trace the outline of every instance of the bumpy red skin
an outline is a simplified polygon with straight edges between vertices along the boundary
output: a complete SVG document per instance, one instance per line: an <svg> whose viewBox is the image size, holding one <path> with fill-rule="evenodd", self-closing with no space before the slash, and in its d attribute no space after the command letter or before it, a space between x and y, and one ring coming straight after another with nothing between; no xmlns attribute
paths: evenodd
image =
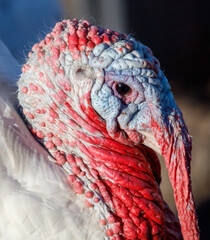
<svg viewBox="0 0 210 240"><path fill-rule="evenodd" d="M65 80L66 76L65 70L58 62L60 55L68 50L75 61L79 61L81 57L80 53L84 52L88 56L95 46L103 42L110 45L117 41L128 39L126 35L89 25L88 21L65 21L57 24L52 33L47 35L43 41L33 46L33 53L29 53L30 57L37 56L35 65L25 64L22 69L23 77L35 73L39 81L31 83L29 76L20 87L19 97L25 115L32 127L32 131L46 147L60 165L69 164L72 172L68 179L74 186L75 191L80 194L85 192L87 207L98 207L102 201L107 210L100 224L106 227L106 234L111 240L124 239L169 239L182 239L180 227L176 219L164 202L159 188L160 180L160 165L156 155L152 150L142 146L135 146L131 140L123 138L123 134L116 134L114 140L110 137L106 129L105 123L92 108L90 97L91 88L83 92L83 96L79 96L80 108L76 112L72 105L71 93L72 85L70 80ZM174 180L173 172L176 167L175 162L169 163L170 154L162 149L162 153L165 158L175 195L182 226L182 231L184 239L198 239L198 231L195 218L186 217L182 201L191 196L190 183L180 189L180 183ZM160 146L164 145L163 138L158 138L157 130L163 131L160 126L154 119L152 128ZM43 70L43 64L51 70L51 76L59 76L57 81L49 77L50 73ZM36 99L33 107L23 101L28 97ZM50 101L43 102L42 96L52 92ZM184 176L184 181L189 179L189 173L186 168L182 168ZM194 223L193 229L187 229L188 223L191 219ZM83 157L76 156L74 149L81 150ZM61 38L64 28L68 28L68 32ZM182 166L186 164L183 155L181 161ZM69 130L71 134L71 140L67 138ZM45 54L46 49L50 50L50 55ZM64 113L67 119L61 118ZM85 186L81 180L87 181ZM190 238L186 236L197 236L194 238ZM185 192L188 187L189 192ZM182 198L180 203L179 196ZM62 105L62 111L59 110Z"/></svg>

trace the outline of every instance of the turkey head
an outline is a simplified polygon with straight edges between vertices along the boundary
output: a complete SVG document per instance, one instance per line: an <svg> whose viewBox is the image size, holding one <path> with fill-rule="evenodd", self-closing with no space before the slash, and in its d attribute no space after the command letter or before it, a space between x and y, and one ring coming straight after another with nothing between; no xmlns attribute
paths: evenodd
<svg viewBox="0 0 210 240"><path fill-rule="evenodd" d="M76 193L85 194L86 198L85 202L88 207L92 207L101 214L100 224L104 227L107 239L182 239L182 233L184 239L198 239L199 237L190 177L191 140L180 111L176 105L167 80L159 67L159 63L149 48L138 42L130 36L91 25L87 21L65 20L56 25L52 32L46 36L44 40L33 46L26 64L22 68L22 73L19 83L19 100L31 131L55 159L56 163L61 165L68 172L68 178ZM174 215L163 200L159 186L161 180L159 161L154 151L158 152L163 155L173 189L182 231Z"/></svg>

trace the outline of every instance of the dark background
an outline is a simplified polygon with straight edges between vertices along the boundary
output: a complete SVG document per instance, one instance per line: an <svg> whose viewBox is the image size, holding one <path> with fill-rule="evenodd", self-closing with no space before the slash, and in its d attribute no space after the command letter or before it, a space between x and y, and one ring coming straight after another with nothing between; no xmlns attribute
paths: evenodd
<svg viewBox="0 0 210 240"><path fill-rule="evenodd" d="M147 44L152 48L155 55L157 55L161 63L163 70L166 70L166 74L170 80L171 78L174 86L178 84L186 94L193 94L193 96L205 101L210 100L210 79L209 62L210 24L209 19L210 10L207 4L210 1L186 0L173 0L167 1L145 0L133 0L131 1L126 1L128 9L129 23L129 29L143 42Z"/></svg>

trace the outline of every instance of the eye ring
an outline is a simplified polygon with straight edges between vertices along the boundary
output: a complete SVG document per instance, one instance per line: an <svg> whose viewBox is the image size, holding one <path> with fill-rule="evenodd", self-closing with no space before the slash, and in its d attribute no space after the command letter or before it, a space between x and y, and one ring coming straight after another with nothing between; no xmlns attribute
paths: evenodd
<svg viewBox="0 0 210 240"><path fill-rule="evenodd" d="M123 96L131 92L131 88L127 85L121 82L118 82L116 85L116 91L122 96Z"/></svg>

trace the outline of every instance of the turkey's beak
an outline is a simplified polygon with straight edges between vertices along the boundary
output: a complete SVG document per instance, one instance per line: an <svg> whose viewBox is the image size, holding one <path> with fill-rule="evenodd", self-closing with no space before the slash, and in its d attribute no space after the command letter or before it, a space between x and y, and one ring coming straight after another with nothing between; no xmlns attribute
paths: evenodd
<svg viewBox="0 0 210 240"><path fill-rule="evenodd" d="M152 149L158 153L161 154L161 151L160 146L159 146L157 141L154 136L153 132L149 131L139 131L139 133L140 133L145 137L143 137L144 139L143 144Z"/></svg>

